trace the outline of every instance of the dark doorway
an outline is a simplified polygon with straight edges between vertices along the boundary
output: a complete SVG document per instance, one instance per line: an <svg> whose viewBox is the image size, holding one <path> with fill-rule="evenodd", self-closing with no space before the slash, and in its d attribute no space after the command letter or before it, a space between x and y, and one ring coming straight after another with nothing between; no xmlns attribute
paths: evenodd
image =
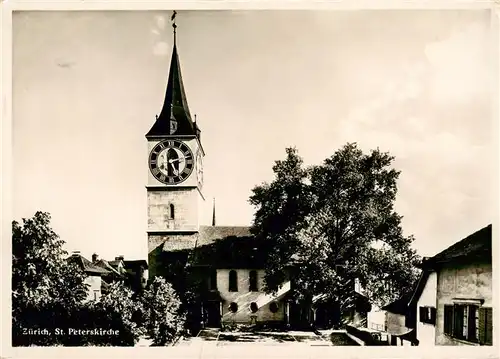
<svg viewBox="0 0 500 359"><path fill-rule="evenodd" d="M206 325L207 327L216 328L220 327L220 303L215 301L210 301L205 303L206 317Z"/></svg>

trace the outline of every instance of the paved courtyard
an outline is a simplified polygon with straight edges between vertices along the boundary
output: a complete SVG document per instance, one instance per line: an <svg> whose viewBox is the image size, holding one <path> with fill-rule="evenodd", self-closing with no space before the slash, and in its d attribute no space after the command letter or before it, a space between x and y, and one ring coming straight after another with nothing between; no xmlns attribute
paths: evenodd
<svg viewBox="0 0 500 359"><path fill-rule="evenodd" d="M222 331L215 329L207 329L201 331L197 337L185 339L179 342L177 346L202 346L206 345L213 346L231 346L245 344L276 345L291 345L314 346L356 346L360 345L357 341L344 331L331 331L319 333L300 331L272 332L257 331L253 332L236 332Z"/></svg>

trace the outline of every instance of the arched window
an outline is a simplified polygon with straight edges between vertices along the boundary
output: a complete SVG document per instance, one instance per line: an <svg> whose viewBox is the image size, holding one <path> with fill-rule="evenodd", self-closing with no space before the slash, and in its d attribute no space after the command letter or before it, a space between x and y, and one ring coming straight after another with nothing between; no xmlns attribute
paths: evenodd
<svg viewBox="0 0 500 359"><path fill-rule="evenodd" d="M216 269L212 269L210 275L210 283L209 281L210 290L216 290L217 288L217 273Z"/></svg>
<svg viewBox="0 0 500 359"><path fill-rule="evenodd" d="M169 215L170 219L175 219L175 208L174 204L170 204L170 210Z"/></svg>
<svg viewBox="0 0 500 359"><path fill-rule="evenodd" d="M257 271L253 270L252 269L249 273L249 291L254 291L252 292L258 291L258 286Z"/></svg>
<svg viewBox="0 0 500 359"><path fill-rule="evenodd" d="M229 291L232 292L237 292L238 290L238 284L237 273L235 270L231 270L229 273Z"/></svg>

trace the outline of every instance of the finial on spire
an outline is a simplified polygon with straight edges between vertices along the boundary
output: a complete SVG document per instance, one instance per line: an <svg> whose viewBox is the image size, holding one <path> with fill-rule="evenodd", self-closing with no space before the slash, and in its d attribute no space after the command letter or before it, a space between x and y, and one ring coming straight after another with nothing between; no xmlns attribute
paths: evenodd
<svg viewBox="0 0 500 359"><path fill-rule="evenodd" d="M213 199L213 211L212 226L215 226L216 225L216 221L215 206L215 196Z"/></svg>
<svg viewBox="0 0 500 359"><path fill-rule="evenodd" d="M172 16L171 17L172 24L174 35L174 45L176 42L176 30L177 26L175 20L177 13L174 9Z"/></svg>

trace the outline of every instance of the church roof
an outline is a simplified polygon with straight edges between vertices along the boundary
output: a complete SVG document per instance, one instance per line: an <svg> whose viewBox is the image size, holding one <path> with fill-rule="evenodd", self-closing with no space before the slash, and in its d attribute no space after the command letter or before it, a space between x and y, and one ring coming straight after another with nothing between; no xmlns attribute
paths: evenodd
<svg viewBox="0 0 500 359"><path fill-rule="evenodd" d="M189 249L188 262L189 266L207 266L219 268L261 268L267 256L268 250L267 242L252 235L249 227L239 226L200 226L199 231L194 241L186 241L184 238L174 242L167 239L163 246L163 250L167 252L185 251Z"/></svg>
<svg viewBox="0 0 500 359"><path fill-rule="evenodd" d="M166 92L162 109L154 124L146 135L146 137L187 136L199 136L199 130L197 126L192 120L188 105L181 73L181 68L176 44L174 39L174 44L172 54Z"/></svg>

